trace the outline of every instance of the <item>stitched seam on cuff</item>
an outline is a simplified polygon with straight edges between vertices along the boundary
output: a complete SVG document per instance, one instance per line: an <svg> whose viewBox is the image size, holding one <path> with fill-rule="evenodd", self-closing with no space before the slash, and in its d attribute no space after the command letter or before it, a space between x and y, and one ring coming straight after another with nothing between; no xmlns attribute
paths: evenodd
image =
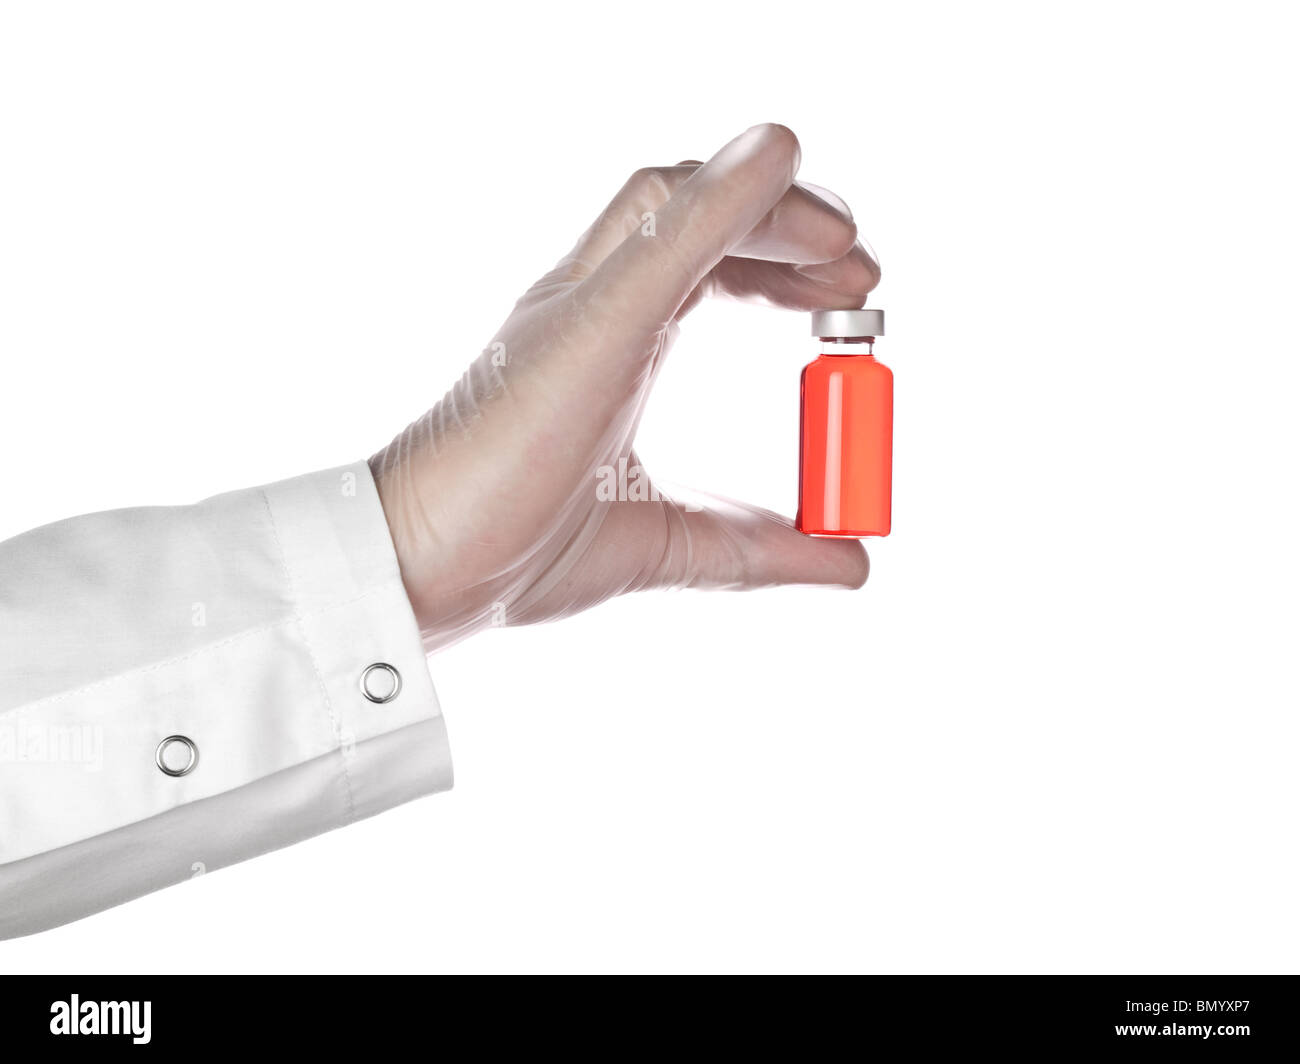
<svg viewBox="0 0 1300 1064"><path fill-rule="evenodd" d="M342 730L339 718L333 706L314 648L307 636L300 602L285 551L279 535L276 517L268 495L263 489L260 494L266 507L271 524L272 533L281 562L294 610L294 621L308 653L329 718L340 762L347 806L347 823L355 822L356 814L353 787L348 765L348 754L342 749Z"/></svg>

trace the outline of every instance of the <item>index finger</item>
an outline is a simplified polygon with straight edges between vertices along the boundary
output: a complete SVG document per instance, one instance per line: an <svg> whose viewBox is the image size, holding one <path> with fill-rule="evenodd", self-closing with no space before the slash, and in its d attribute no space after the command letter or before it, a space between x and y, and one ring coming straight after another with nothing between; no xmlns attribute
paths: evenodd
<svg viewBox="0 0 1300 1064"><path fill-rule="evenodd" d="M608 311L626 322L653 328L671 323L681 306L706 274L769 213L791 187L800 162L799 142L791 130L778 124L754 126L727 144L680 185L662 207L652 213L648 223L626 237L582 283L578 291L587 303Z"/></svg>

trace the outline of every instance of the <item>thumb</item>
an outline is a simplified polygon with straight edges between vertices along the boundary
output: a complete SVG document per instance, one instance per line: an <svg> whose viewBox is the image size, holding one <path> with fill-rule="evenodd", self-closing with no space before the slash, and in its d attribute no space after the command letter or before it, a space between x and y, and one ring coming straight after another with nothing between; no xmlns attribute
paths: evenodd
<svg viewBox="0 0 1300 1064"><path fill-rule="evenodd" d="M668 525L668 547L652 582L654 586L731 590L746 590L785 585L819 585L855 589L864 586L869 574L869 557L859 540L810 537L796 530L787 518L758 507L714 496L694 502L679 498L662 500Z"/></svg>

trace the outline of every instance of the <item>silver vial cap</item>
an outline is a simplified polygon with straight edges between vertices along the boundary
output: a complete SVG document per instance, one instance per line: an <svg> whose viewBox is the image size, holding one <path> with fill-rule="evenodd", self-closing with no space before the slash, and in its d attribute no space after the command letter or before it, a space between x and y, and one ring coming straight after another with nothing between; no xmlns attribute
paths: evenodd
<svg viewBox="0 0 1300 1064"><path fill-rule="evenodd" d="M825 338L879 337L884 335L884 318L882 309L862 309L844 310L833 309L829 310L816 310L811 313L811 336Z"/></svg>

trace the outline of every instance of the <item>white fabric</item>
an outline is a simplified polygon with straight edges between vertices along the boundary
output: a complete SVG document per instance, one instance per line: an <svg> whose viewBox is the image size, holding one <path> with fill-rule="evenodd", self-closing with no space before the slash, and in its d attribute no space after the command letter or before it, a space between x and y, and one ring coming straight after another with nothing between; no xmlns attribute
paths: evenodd
<svg viewBox="0 0 1300 1064"><path fill-rule="evenodd" d="M445 728L369 467L365 462L219 496L190 507L130 509L80 517L38 529L0 544L0 938L31 933L375 813L453 783ZM179 733L198 746L198 765L184 777L167 776L154 763L159 741ZM387 704L368 701L360 689L361 673L376 661L392 664L402 676L401 692ZM183 761L184 748L169 751L168 762Z"/></svg>

